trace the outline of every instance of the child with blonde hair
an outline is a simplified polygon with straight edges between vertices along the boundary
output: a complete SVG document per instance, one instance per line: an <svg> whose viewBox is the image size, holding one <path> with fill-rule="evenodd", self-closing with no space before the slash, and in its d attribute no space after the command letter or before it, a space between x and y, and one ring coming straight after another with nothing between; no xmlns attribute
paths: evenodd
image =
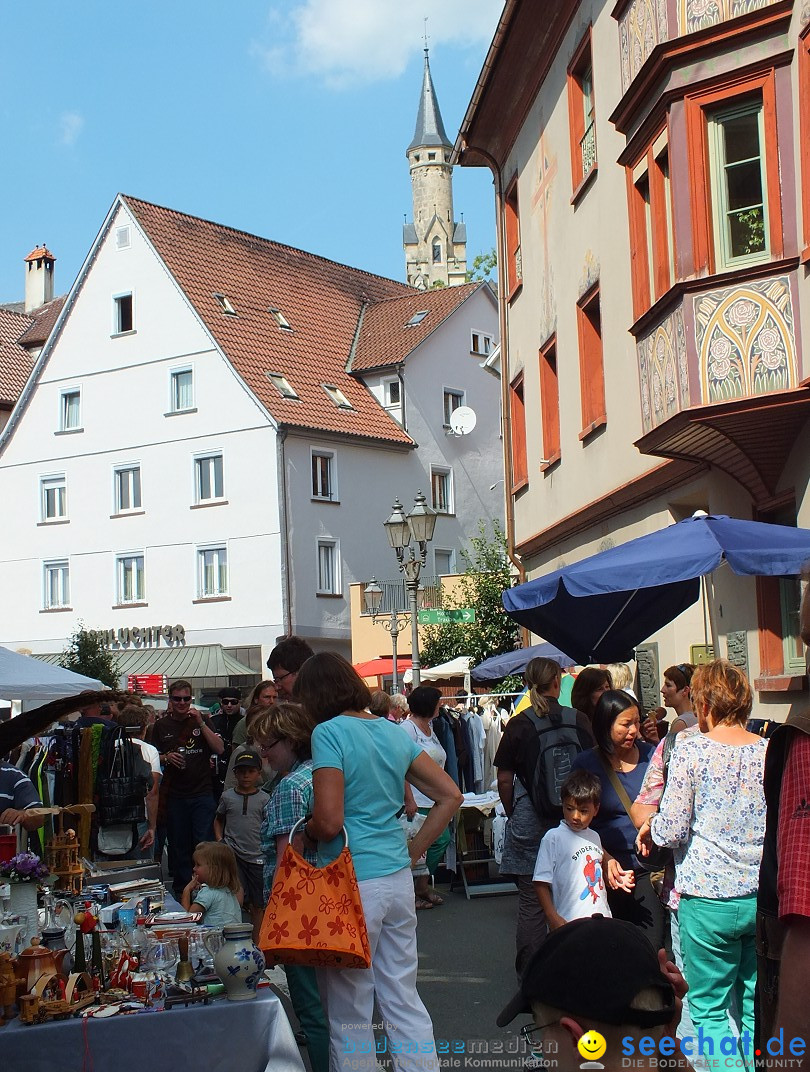
<svg viewBox="0 0 810 1072"><path fill-rule="evenodd" d="M196 846L193 856L192 878L183 891L181 904L185 910L202 913L202 922L207 926L220 927L230 924L242 922L242 906L243 892L240 883L235 854L226 843L202 842Z"/></svg>

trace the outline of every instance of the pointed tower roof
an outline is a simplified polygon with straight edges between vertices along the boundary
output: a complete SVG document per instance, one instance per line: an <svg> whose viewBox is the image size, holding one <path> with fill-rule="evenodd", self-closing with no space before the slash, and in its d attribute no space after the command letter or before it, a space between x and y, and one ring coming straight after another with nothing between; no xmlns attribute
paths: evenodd
<svg viewBox="0 0 810 1072"><path fill-rule="evenodd" d="M425 47L424 73L418 113L414 136L408 147L408 152L417 147L431 146L452 147L445 130L434 88L429 65L429 50Z"/></svg>

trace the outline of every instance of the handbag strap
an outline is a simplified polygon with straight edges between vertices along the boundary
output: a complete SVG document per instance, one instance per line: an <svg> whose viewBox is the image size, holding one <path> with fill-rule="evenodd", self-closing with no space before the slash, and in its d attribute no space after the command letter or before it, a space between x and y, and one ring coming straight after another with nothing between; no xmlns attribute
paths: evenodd
<svg viewBox="0 0 810 1072"><path fill-rule="evenodd" d="M291 843L300 826L308 821L312 816L311 814L307 814L295 822L288 835L288 841ZM347 831L344 825L342 829L343 836L345 840L345 848L349 849L349 840Z"/></svg>
<svg viewBox="0 0 810 1072"><path fill-rule="evenodd" d="M607 774L613 788L632 823L631 810L632 804L627 793L613 768L607 763L601 750L598 750L599 758Z"/></svg>

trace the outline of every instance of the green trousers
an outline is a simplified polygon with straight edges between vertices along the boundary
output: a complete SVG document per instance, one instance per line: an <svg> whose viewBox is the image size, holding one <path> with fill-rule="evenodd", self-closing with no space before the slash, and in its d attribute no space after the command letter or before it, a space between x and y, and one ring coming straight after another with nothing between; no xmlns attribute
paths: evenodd
<svg viewBox="0 0 810 1072"><path fill-rule="evenodd" d="M719 1072L738 1067L737 1061L742 1057L748 1070L754 1068L753 1043L754 1031L756 968L755 930L756 910L756 893L741 897L719 900L682 895L678 911L682 952L689 991L689 1008L708 1068ZM736 998L742 1046L731 1042L728 1014L732 993ZM698 1053L698 1043L694 1042L693 1052Z"/></svg>
<svg viewBox="0 0 810 1072"><path fill-rule="evenodd" d="M426 862L430 875L435 875L436 871L444 856L448 844L450 840L450 828L448 826L431 845L427 850L426 855ZM419 813L423 815L428 815L430 808L418 808Z"/></svg>
<svg viewBox="0 0 810 1072"><path fill-rule="evenodd" d="M329 1072L329 1031L318 990L314 968L297 965L284 965L292 1005L301 1027L307 1037L307 1047L313 1072Z"/></svg>

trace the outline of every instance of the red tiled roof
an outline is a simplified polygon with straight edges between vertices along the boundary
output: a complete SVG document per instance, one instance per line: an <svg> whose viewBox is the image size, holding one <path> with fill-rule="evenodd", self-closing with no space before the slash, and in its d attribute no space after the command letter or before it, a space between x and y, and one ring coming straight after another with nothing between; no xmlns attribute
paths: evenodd
<svg viewBox="0 0 810 1072"><path fill-rule="evenodd" d="M456 287L446 287L410 293L377 303L366 310L351 366L352 373L399 363L412 351L449 315L481 286L480 281ZM417 312L427 311L428 315L411 327L405 326Z"/></svg>
<svg viewBox="0 0 810 1072"><path fill-rule="evenodd" d="M43 245L34 249L24 258L24 262L32 261L42 258L46 258L55 261L55 257L47 248L43 243Z"/></svg>
<svg viewBox="0 0 810 1072"><path fill-rule="evenodd" d="M412 446L411 438L380 405L364 385L345 371L364 305L413 292L411 287L249 234L126 196L122 198L235 369L280 425L377 439ZM284 374L300 400L283 398L267 378L268 371ZM339 388L352 404L352 410L338 408L323 389L323 383ZM268 309L279 309L293 330L283 331ZM226 314L214 294L225 295L237 315Z"/></svg>
<svg viewBox="0 0 810 1072"><path fill-rule="evenodd" d="M33 368L34 362L28 353L19 343L19 338L32 323L32 316L0 308L0 405L6 406L13 405L18 399Z"/></svg>
<svg viewBox="0 0 810 1072"><path fill-rule="evenodd" d="M61 311L66 299L66 294L54 299L28 315L32 322L25 332L19 338L20 345L27 348L44 345Z"/></svg>

